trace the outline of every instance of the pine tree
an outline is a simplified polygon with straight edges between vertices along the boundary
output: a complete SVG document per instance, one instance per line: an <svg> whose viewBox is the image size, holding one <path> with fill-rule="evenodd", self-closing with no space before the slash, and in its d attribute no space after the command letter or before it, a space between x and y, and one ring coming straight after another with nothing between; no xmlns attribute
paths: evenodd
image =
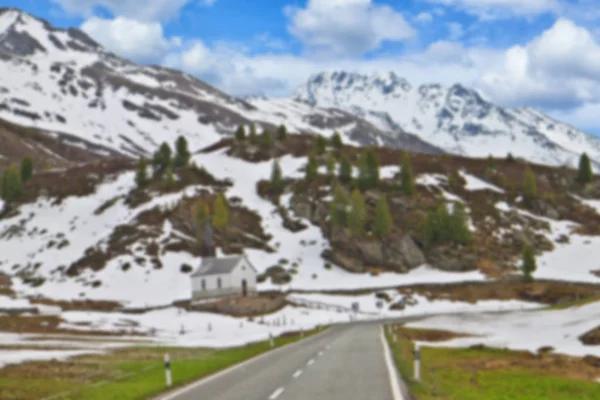
<svg viewBox="0 0 600 400"><path fill-rule="evenodd" d="M423 236L426 247L437 243L438 239L437 232L438 234L437 227L437 216L435 212L429 211L427 214L423 228Z"/></svg>
<svg viewBox="0 0 600 400"><path fill-rule="evenodd" d="M147 168L148 164L147 160L143 157L141 157L137 163L135 180L138 187L142 187L146 185L148 183L148 179Z"/></svg>
<svg viewBox="0 0 600 400"><path fill-rule="evenodd" d="M338 174L339 180L343 183L347 184L351 182L352 180L352 166L351 164L345 155L342 155L340 162L339 170Z"/></svg>
<svg viewBox="0 0 600 400"><path fill-rule="evenodd" d="M537 197L537 185L535 176L531 168L527 165L524 176L524 196L527 201L531 201Z"/></svg>
<svg viewBox="0 0 600 400"><path fill-rule="evenodd" d="M348 223L348 199L345 191L339 184L334 187L333 199L330 205L330 217L332 226L336 227L346 227Z"/></svg>
<svg viewBox="0 0 600 400"><path fill-rule="evenodd" d="M377 187L380 181L379 163L378 162L376 153L372 149L366 153L366 165L368 172L368 186L371 188Z"/></svg>
<svg viewBox="0 0 600 400"><path fill-rule="evenodd" d="M589 156L585 153L583 153L580 158L577 178L576 179L577 183L586 184L592 181L593 175L591 164Z"/></svg>
<svg viewBox="0 0 600 400"><path fill-rule="evenodd" d="M342 138L341 137L339 133L339 132L336 131L331 138L331 146L336 150L341 150L343 146Z"/></svg>
<svg viewBox="0 0 600 400"><path fill-rule="evenodd" d="M260 143L263 148L267 150L268 150L272 149L273 145L273 138L269 131L265 129L262 133L260 137Z"/></svg>
<svg viewBox="0 0 600 400"><path fill-rule="evenodd" d="M170 165L167 167L166 174L166 178L165 178L168 185L172 185L175 183L175 179L173 171L173 167L174 166Z"/></svg>
<svg viewBox="0 0 600 400"><path fill-rule="evenodd" d="M492 155L490 154L487 159L486 165L487 167L487 169L492 171L496 170L496 164L494 159Z"/></svg>
<svg viewBox="0 0 600 400"><path fill-rule="evenodd" d="M451 214L448 211L448 209L445 203L440 203L436 210L436 215L434 221L434 226L436 233L435 237L436 237L438 243L446 243L451 241L452 239Z"/></svg>
<svg viewBox="0 0 600 400"><path fill-rule="evenodd" d="M468 222L469 220L464 203L458 202L454 204L453 212L449 219L450 223L450 227L451 237L452 242L456 244L467 244L471 242L471 233Z"/></svg>
<svg viewBox="0 0 600 400"><path fill-rule="evenodd" d="M199 245L202 246L204 237L204 227L210 216L210 211L208 205L200 198L194 205L192 211L196 228L196 238Z"/></svg>
<svg viewBox="0 0 600 400"><path fill-rule="evenodd" d="M326 141L324 137L320 135L318 135L316 139L316 151L317 155L321 155L325 152L327 145Z"/></svg>
<svg viewBox="0 0 600 400"><path fill-rule="evenodd" d="M30 156L26 156L22 158L21 163L21 179L22 183L25 183L31 180L33 173L33 161L31 157Z"/></svg>
<svg viewBox="0 0 600 400"><path fill-rule="evenodd" d="M214 227L217 229L224 229L228 226L229 222L229 210L228 206L227 201L223 193L219 193L216 198L213 207L214 213L212 222Z"/></svg>
<svg viewBox="0 0 600 400"><path fill-rule="evenodd" d="M183 136L179 136L176 142L176 153L173 162L176 168L180 167L187 166L191 157L191 154L188 148L187 140Z"/></svg>
<svg viewBox="0 0 600 400"><path fill-rule="evenodd" d="M506 161L510 162L514 162L515 160L513 155L510 152L507 154Z"/></svg>
<svg viewBox="0 0 600 400"><path fill-rule="evenodd" d="M235 133L235 136L236 140L240 141L244 141L246 139L246 135L244 126L240 124Z"/></svg>
<svg viewBox="0 0 600 400"><path fill-rule="evenodd" d="M287 136L287 129L285 125L283 124L281 125L280 125L277 132L277 136L279 140L284 140Z"/></svg>
<svg viewBox="0 0 600 400"><path fill-rule="evenodd" d="M280 195L283 188L283 177L281 168L277 160L273 161L270 183L271 195Z"/></svg>
<svg viewBox="0 0 600 400"><path fill-rule="evenodd" d="M410 158L407 152L404 152L402 158L401 163L401 167L400 176L401 180L400 182L402 193L410 196L414 195L415 191L415 185Z"/></svg>
<svg viewBox="0 0 600 400"><path fill-rule="evenodd" d="M22 184L21 180L20 171L16 164L12 164L5 169L3 174L2 189L2 199L8 203L17 200L21 194Z"/></svg>
<svg viewBox="0 0 600 400"><path fill-rule="evenodd" d="M327 155L326 162L327 175L331 178L334 176L335 172L336 163L336 159L335 158L331 152L330 151Z"/></svg>
<svg viewBox="0 0 600 400"><path fill-rule="evenodd" d="M383 193L379 198L376 205L374 227L374 232L377 237L382 238L389 234L393 228L393 222L392 217L390 213L388 203L385 195Z"/></svg>
<svg viewBox="0 0 600 400"><path fill-rule="evenodd" d="M318 165L316 157L314 154L310 154L308 158L307 164L305 170L305 177L306 181L311 182L317 177L318 173Z"/></svg>
<svg viewBox="0 0 600 400"><path fill-rule="evenodd" d="M169 145L164 141L159 148L154 154L152 162L153 170L153 174L156 179L163 176L171 162L172 151Z"/></svg>
<svg viewBox="0 0 600 400"><path fill-rule="evenodd" d="M250 143L255 144L258 142L258 138L257 134L256 125L253 123L251 123L250 126L249 134L248 138L250 142Z"/></svg>
<svg viewBox="0 0 600 400"><path fill-rule="evenodd" d="M521 267L525 281L529 281L533 280L532 274L536 271L537 267L535 256L533 249L530 244L525 244L522 253L522 263Z"/></svg>
<svg viewBox="0 0 600 400"><path fill-rule="evenodd" d="M367 214L366 210L366 206L364 198L359 190L356 189L352 192L350 202L351 210L348 216L348 225L352 233L357 236L361 235L364 231L366 220Z"/></svg>

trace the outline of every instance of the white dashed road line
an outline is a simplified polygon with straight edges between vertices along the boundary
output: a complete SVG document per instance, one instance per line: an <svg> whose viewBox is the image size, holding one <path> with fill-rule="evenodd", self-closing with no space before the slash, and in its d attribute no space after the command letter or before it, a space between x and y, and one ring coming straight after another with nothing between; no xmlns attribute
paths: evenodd
<svg viewBox="0 0 600 400"><path fill-rule="evenodd" d="M300 370L298 370L293 374L293 378L295 378L299 377L302 373L304 371Z"/></svg>
<svg viewBox="0 0 600 400"><path fill-rule="evenodd" d="M319 357L323 355L323 351L320 351L318 354Z"/></svg>
<svg viewBox="0 0 600 400"><path fill-rule="evenodd" d="M308 364L309 366L313 364L315 361L314 359L311 359L307 362L307 366Z"/></svg>
<svg viewBox="0 0 600 400"><path fill-rule="evenodd" d="M285 388L281 387L276 390L270 395L269 400L274 400L280 396L283 393L284 389Z"/></svg>

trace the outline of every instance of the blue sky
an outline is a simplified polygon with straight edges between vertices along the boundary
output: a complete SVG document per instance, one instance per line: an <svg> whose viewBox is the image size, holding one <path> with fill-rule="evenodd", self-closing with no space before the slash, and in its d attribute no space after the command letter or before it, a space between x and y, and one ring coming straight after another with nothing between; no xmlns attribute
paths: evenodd
<svg viewBox="0 0 600 400"><path fill-rule="evenodd" d="M103 45L118 54L140 63L166 65L184 70L234 95L264 94L271 96L288 96L312 74L323 70L342 69L365 73L393 71L415 85L436 82L448 85L459 82L477 89L490 99L504 106L533 106L587 131L600 132L600 122L595 120L600 111L600 44L598 25L600 10L597 0L273 0L252 2L245 0L0 0L1 5L19 7L60 27L79 26Z"/></svg>

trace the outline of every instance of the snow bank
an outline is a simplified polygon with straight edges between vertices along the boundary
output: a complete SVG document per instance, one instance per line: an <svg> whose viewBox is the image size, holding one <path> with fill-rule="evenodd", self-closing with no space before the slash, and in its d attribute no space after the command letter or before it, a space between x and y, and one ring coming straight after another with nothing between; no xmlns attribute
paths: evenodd
<svg viewBox="0 0 600 400"><path fill-rule="evenodd" d="M469 174L463 171L458 172L466 182L465 188L470 191L485 190L490 190L499 193L504 193L504 190L481 179L475 176Z"/></svg>
<svg viewBox="0 0 600 400"><path fill-rule="evenodd" d="M584 345L578 340L579 336L598 326L600 322L600 301L584 306L562 310L534 311L519 311L502 314L489 315L483 314L455 315L437 316L407 324L408 327L433 329L439 329L484 336L480 337L451 339L450 341L426 345L449 347L465 347L475 344L482 343L491 347L504 347L517 350L526 350L534 352L544 346L553 346L556 352L577 356L583 356L589 354L600 355L600 351L594 347Z"/></svg>

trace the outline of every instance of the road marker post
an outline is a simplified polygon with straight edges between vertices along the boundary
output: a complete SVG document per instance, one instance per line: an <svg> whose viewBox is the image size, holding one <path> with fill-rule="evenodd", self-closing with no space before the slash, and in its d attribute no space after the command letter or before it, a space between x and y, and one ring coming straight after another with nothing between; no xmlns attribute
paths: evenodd
<svg viewBox="0 0 600 400"><path fill-rule="evenodd" d="M418 344L415 344L414 363L414 377L416 381L420 381L420 348Z"/></svg>
<svg viewBox="0 0 600 400"><path fill-rule="evenodd" d="M167 387L171 387L172 383L172 379L170 365L170 357L168 353L166 353L164 357L165 370L166 382Z"/></svg>
<svg viewBox="0 0 600 400"><path fill-rule="evenodd" d="M274 346L274 339L272 333L269 333L269 335L270 347L273 348Z"/></svg>

